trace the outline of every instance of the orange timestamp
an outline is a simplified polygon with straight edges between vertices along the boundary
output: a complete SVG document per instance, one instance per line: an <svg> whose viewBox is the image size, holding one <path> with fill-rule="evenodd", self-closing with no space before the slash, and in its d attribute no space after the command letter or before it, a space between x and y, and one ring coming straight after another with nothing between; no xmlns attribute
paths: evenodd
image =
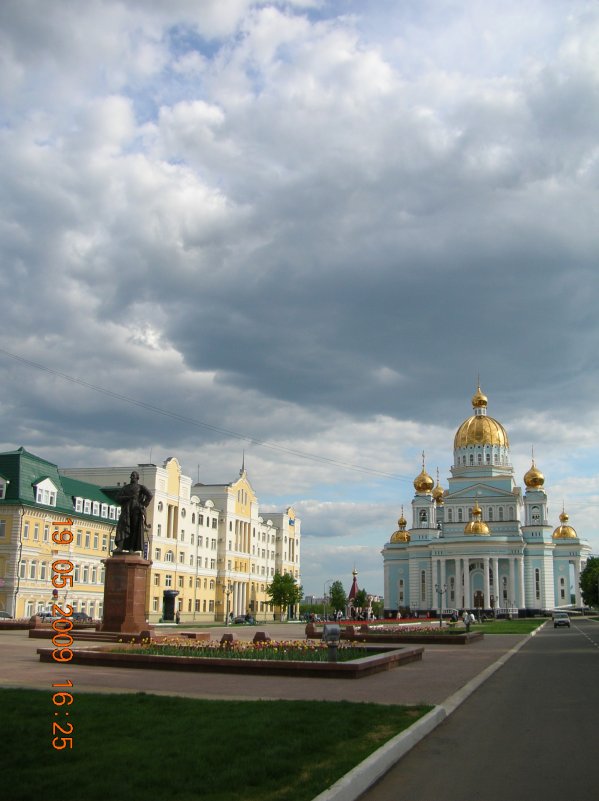
<svg viewBox="0 0 599 801"><path fill-rule="evenodd" d="M74 641L70 632L73 628L72 605L65 603L61 604L54 602L52 608L52 615L58 617L51 623L55 633L51 639L54 646L52 656L55 661L61 663L69 662L73 659L72 645ZM74 727L72 722L58 717L62 715L66 718L71 714L69 708L74 701L72 693L62 690L53 693L52 699L54 706L59 708L54 712L54 718L59 718L52 721L52 747L57 750L72 749ZM67 559L61 558L52 561L52 583L55 596L58 590L73 586L73 562ZM52 537L54 543L65 546L69 545L73 539L71 528L73 520L55 522ZM53 688L73 688L73 682L67 679L63 682L51 684Z"/></svg>

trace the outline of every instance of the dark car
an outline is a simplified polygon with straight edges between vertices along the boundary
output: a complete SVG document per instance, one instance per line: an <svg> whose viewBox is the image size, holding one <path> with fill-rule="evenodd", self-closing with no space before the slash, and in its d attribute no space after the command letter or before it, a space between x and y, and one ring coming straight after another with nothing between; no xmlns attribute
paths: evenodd
<svg viewBox="0 0 599 801"><path fill-rule="evenodd" d="M74 611L72 614L72 619L74 622L87 623L91 623L92 619L87 613L79 611Z"/></svg>
<svg viewBox="0 0 599 801"><path fill-rule="evenodd" d="M233 622L236 624L242 624L255 625L256 622L254 617L251 615L240 615L235 617Z"/></svg>

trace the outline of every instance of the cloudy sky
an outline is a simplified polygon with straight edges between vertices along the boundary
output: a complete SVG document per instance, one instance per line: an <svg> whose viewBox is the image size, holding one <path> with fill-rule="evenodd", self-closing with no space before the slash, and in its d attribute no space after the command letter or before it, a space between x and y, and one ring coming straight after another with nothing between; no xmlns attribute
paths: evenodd
<svg viewBox="0 0 599 801"><path fill-rule="evenodd" d="M423 449L429 471L447 485L455 429L468 416L478 374L489 399L489 413L506 425L519 484L533 453L546 478L552 524L565 504L572 524L599 552L598 361L599 5L581 0L301 0L286 2L219 0L5 0L0 5L0 307L0 448L22 446L63 466L131 464L177 456L186 472L208 484L236 479L244 450L250 479L266 509L294 504L303 520L302 578L305 591L321 595L325 580L341 578L349 589L354 564L367 591L383 592L381 548L395 529L402 503L409 507Z"/></svg>

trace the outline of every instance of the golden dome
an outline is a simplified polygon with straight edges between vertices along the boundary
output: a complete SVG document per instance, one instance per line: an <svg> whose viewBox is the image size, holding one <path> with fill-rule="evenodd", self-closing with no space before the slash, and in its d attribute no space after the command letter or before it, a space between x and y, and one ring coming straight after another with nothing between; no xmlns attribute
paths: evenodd
<svg viewBox="0 0 599 801"><path fill-rule="evenodd" d="M464 529L464 533L470 535L490 535L490 530L487 524L481 519L482 515L482 510L476 501L473 510L473 520L466 524Z"/></svg>
<svg viewBox="0 0 599 801"><path fill-rule="evenodd" d="M416 492L422 494L429 493L432 491L434 484L432 477L426 472L425 466L424 453L422 455L422 469L418 476L414 480L413 484Z"/></svg>
<svg viewBox="0 0 599 801"><path fill-rule="evenodd" d="M552 535L553 539L577 539L578 536L574 528L567 524L569 518L568 514L563 511L559 517L561 524L560 526L556 527Z"/></svg>
<svg viewBox="0 0 599 801"><path fill-rule="evenodd" d="M488 398L482 392L479 384L477 390L472 399L472 404L473 408L485 408L488 404Z"/></svg>
<svg viewBox="0 0 599 801"><path fill-rule="evenodd" d="M537 468L533 458L531 468L524 474L524 482L527 488L534 489L540 489L544 484L545 478L541 471Z"/></svg>
<svg viewBox="0 0 599 801"><path fill-rule="evenodd" d="M403 506L402 511L400 518L398 520L398 530L391 535L390 542L395 543L400 542L409 543L411 538L409 532L405 530L407 522L403 514Z"/></svg>
<svg viewBox="0 0 599 801"><path fill-rule="evenodd" d="M443 504L443 499L445 491L440 485L438 475L437 476L437 482L435 487L432 492L432 496L436 503L436 504L441 505Z"/></svg>
<svg viewBox="0 0 599 801"><path fill-rule="evenodd" d="M454 440L454 449L462 448L475 445L493 445L509 447L509 439L503 426L495 419L487 415L486 410L488 400L478 385L477 391L472 398L472 406L476 413L463 422L457 431Z"/></svg>

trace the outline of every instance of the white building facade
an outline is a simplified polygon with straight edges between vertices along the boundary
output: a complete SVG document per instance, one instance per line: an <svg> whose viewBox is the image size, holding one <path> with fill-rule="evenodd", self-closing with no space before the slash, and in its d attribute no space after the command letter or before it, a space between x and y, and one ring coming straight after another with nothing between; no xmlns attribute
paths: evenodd
<svg viewBox="0 0 599 801"><path fill-rule="evenodd" d="M415 495L412 501L412 525L409 529L402 510L397 529L383 548L385 592L385 609L389 612L409 609L415 611L478 609L493 612L545 610L582 604L578 578L592 549L568 523L568 515L563 511L556 529L550 524L543 475L533 462L524 477L524 492L516 484L510 458L508 434L500 423L487 414L488 400L479 387L472 399L473 413L457 430L454 440L454 461L446 490L434 482L423 464L421 472L414 481Z"/></svg>

